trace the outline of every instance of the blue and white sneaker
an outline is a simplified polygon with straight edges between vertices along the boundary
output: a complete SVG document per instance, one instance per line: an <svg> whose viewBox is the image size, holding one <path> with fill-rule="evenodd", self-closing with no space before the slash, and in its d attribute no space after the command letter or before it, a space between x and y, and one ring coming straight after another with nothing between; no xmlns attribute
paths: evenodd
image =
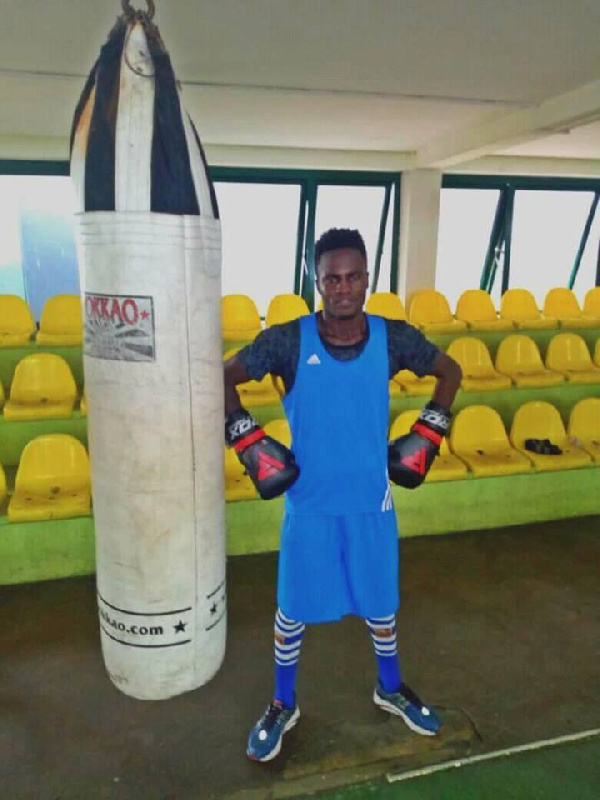
<svg viewBox="0 0 600 800"><path fill-rule="evenodd" d="M397 692L386 692L379 682L374 692L373 701L377 706L390 713L401 717L411 730L422 735L432 736L437 734L441 728L441 721L434 709L423 704L417 695L404 683L400 687Z"/></svg>
<svg viewBox="0 0 600 800"><path fill-rule="evenodd" d="M262 762L270 761L276 757L281 749L283 735L295 726L300 716L300 710L297 704L292 708L287 707L277 700L273 700L269 705L264 714L252 729L248 738L247 753L250 759Z"/></svg>

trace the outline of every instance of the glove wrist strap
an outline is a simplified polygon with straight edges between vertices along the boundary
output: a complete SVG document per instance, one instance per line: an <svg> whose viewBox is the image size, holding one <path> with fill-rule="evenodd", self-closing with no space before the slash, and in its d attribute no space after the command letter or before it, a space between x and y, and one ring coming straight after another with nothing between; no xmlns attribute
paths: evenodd
<svg viewBox="0 0 600 800"><path fill-rule="evenodd" d="M444 435L440 433L425 425L421 424L418 422L414 424L414 425L412 430L422 436L426 438L438 446L440 445Z"/></svg>
<svg viewBox="0 0 600 800"><path fill-rule="evenodd" d="M265 432L259 428L242 437L233 443L233 447L236 453L240 453L241 452L251 445L265 437Z"/></svg>

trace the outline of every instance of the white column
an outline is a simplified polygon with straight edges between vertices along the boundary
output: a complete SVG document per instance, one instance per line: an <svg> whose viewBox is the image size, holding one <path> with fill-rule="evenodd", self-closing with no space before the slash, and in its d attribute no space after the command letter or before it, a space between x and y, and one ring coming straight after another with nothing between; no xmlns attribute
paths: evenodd
<svg viewBox="0 0 600 800"><path fill-rule="evenodd" d="M416 290L424 288L434 288L437 251L440 200L442 174L440 170L419 169L402 173L400 223L399 271L398 293L403 300L407 311L411 296Z"/></svg>

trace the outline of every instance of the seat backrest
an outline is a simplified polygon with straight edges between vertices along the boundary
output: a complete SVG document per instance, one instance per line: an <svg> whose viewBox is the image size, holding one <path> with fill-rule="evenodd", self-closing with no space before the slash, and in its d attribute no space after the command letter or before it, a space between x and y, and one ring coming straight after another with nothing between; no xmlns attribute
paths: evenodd
<svg viewBox="0 0 600 800"><path fill-rule="evenodd" d="M266 327L277 324L281 324L309 314L310 312L305 300L301 296L293 294L280 294L275 296L270 300L265 320Z"/></svg>
<svg viewBox="0 0 600 800"><path fill-rule="evenodd" d="M1 463L0 465L0 505L2 504L6 496L7 492L7 485L5 472Z"/></svg>
<svg viewBox="0 0 600 800"><path fill-rule="evenodd" d="M530 371L539 371L544 369L542 358L536 342L530 337L522 334L512 334L502 340L497 351L495 365L498 371L507 375L511 375L517 372Z"/></svg>
<svg viewBox="0 0 600 800"><path fill-rule="evenodd" d="M259 312L254 302L249 296L245 295L232 294L223 296L221 308L223 329L227 329L250 333L260 329L261 323Z"/></svg>
<svg viewBox="0 0 600 800"><path fill-rule="evenodd" d="M538 319L541 315L534 297L532 293L525 289L508 289L502 296L500 308L500 317L506 319L517 322Z"/></svg>
<svg viewBox="0 0 600 800"><path fill-rule="evenodd" d="M474 337L459 337L451 342L447 350L447 354L459 363L463 372L466 377L473 376L478 376L491 375L495 373L490 354L485 344L480 340Z"/></svg>
<svg viewBox="0 0 600 800"><path fill-rule="evenodd" d="M57 496L61 493L89 489L90 483L90 469L88 455L82 443L73 436L62 434L50 434L35 438L26 445L21 456L15 480L16 491L29 493L40 496Z"/></svg>
<svg viewBox="0 0 600 800"><path fill-rule="evenodd" d="M416 324L421 324L435 322L440 323L453 321L453 317L447 300L444 295L433 289L424 289L416 292L410 303L409 310L409 318L411 323Z"/></svg>
<svg viewBox="0 0 600 800"><path fill-rule="evenodd" d="M285 446L289 448L291 447L291 433L289 425L286 419L274 419L265 424L264 429L265 433L280 442Z"/></svg>
<svg viewBox="0 0 600 800"><path fill-rule="evenodd" d="M377 315L393 320L406 320L406 313L400 297L396 294L389 292L378 292L370 295L365 306L365 312Z"/></svg>
<svg viewBox="0 0 600 800"><path fill-rule="evenodd" d="M529 438L540 439L548 439L554 444L562 445L566 437L566 431L559 413L557 409L549 403L544 401L531 401L521 406L514 415L510 435L511 442L516 446L523 447L525 440Z"/></svg>
<svg viewBox="0 0 600 800"><path fill-rule="evenodd" d="M547 292L544 303L544 316L551 317L561 319L581 317L581 309L575 295L571 289L564 287L558 287L552 289Z"/></svg>
<svg viewBox="0 0 600 800"><path fill-rule="evenodd" d="M455 314L456 318L466 322L485 322L498 319L496 313L491 297L486 291L479 289L471 289L462 293L457 302Z"/></svg>
<svg viewBox="0 0 600 800"><path fill-rule="evenodd" d="M590 289L585 295L583 311L587 315L600 317L600 286L597 286Z"/></svg>
<svg viewBox="0 0 600 800"><path fill-rule="evenodd" d="M400 413L394 420L390 429L389 436L389 442L395 439L408 434L421 413L419 409L412 409ZM449 449L446 437L443 437L440 449L440 454L449 454Z"/></svg>
<svg viewBox="0 0 600 800"><path fill-rule="evenodd" d="M569 435L577 438L584 442L589 441L596 441L600 442L600 397L591 397L580 400L572 409L569 420L568 431Z"/></svg>
<svg viewBox="0 0 600 800"><path fill-rule="evenodd" d="M82 324L81 303L79 295L69 294L60 294L49 298L45 303L40 318L40 331L51 334L80 334L82 330Z"/></svg>
<svg viewBox="0 0 600 800"><path fill-rule="evenodd" d="M510 445L504 424L498 412L489 406L481 405L474 405L465 408L459 412L453 422L450 437L450 443L453 451L459 453L476 453L481 450L492 451L506 450Z"/></svg>
<svg viewBox="0 0 600 800"><path fill-rule="evenodd" d="M17 365L10 390L10 398L12 402L20 403L26 405L35 405L66 400L75 400L77 389L71 370L67 362L60 356L49 353L39 353L24 357Z"/></svg>
<svg viewBox="0 0 600 800"><path fill-rule="evenodd" d="M592 369L593 365L590 354L584 339L579 334L565 332L555 335L551 340L548 346L546 356L546 366L550 369L558 371L565 369L569 370L588 369Z"/></svg>
<svg viewBox="0 0 600 800"><path fill-rule="evenodd" d="M9 333L13 334L24 333L33 333L36 328L35 322L26 301L22 298L16 295L0 295L0 333Z"/></svg>

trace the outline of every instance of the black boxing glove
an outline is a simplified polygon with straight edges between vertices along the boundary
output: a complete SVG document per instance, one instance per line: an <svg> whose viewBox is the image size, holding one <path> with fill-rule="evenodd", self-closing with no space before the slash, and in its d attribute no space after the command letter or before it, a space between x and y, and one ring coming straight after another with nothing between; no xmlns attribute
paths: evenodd
<svg viewBox="0 0 600 800"><path fill-rule="evenodd" d="M431 401L423 409L419 417L411 429L410 433L398 438L388 445L388 471L390 479L395 483L409 489L415 488L422 484L438 452L443 438L448 432L450 425L450 412L436 402Z"/></svg>
<svg viewBox="0 0 600 800"><path fill-rule="evenodd" d="M246 409L240 408L229 415L225 422L225 440L227 445L233 448L262 499L271 499L284 493L298 478L300 471L295 461L293 453L278 441L267 435L252 416Z"/></svg>

